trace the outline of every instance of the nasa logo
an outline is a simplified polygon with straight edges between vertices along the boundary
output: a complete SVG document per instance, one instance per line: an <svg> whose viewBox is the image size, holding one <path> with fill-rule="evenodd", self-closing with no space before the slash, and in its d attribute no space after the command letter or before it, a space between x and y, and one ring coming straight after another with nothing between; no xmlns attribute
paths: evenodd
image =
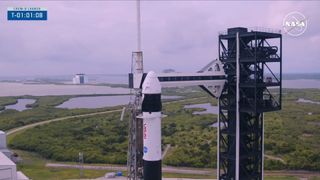
<svg viewBox="0 0 320 180"><path fill-rule="evenodd" d="M292 13L287 14L283 20L283 28L285 32L286 33L292 36L299 36L305 32L307 27L307 20L305 16L301 13L296 11L294 12L290 12Z"/></svg>
<svg viewBox="0 0 320 180"><path fill-rule="evenodd" d="M148 152L148 148L145 146L144 145L143 152L146 153Z"/></svg>

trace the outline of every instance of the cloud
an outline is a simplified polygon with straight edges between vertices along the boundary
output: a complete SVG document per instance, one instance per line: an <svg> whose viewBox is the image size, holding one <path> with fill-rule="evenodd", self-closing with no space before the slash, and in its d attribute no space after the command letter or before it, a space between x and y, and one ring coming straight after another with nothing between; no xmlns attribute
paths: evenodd
<svg viewBox="0 0 320 180"><path fill-rule="evenodd" d="M131 57L131 52L136 50L136 5L134 1L82 1L78 2L54 1L32 1L28 2L20 1L7 2L0 2L0 38L1 70L0 75L4 76L13 75L34 75L43 74L47 75L68 74L83 72L92 74L115 73L126 73L130 71ZM273 1L269 2L193 1L141 1L142 17L142 45L144 53L145 70L151 70L160 71L166 68L173 68L179 71L196 71L213 59L217 58L218 32L225 30L230 27L240 26L249 27L257 26L281 29L283 17L290 11L299 11L305 14L309 20L307 32L297 39L284 34L284 72L317 72L320 67L320 63L316 63L320 56L317 49L319 45L320 12L317 11L320 7L320 2L277 2ZM48 22L7 22L6 17L6 7L44 7L48 9ZM302 58L304 63L300 64Z"/></svg>

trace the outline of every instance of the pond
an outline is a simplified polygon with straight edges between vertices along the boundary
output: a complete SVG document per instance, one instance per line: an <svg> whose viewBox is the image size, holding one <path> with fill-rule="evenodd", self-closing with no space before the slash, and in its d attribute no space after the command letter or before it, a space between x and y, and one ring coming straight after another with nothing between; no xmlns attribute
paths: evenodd
<svg viewBox="0 0 320 180"><path fill-rule="evenodd" d="M319 104L320 104L320 102L309 100L303 98L299 98L297 101L297 102L306 103Z"/></svg>
<svg viewBox="0 0 320 180"><path fill-rule="evenodd" d="M18 111L22 111L27 109L31 109L32 108L27 108L26 105L31 104L32 104L37 100L33 99L17 99L17 103L15 104L5 106L5 109L14 109Z"/></svg>
<svg viewBox="0 0 320 180"><path fill-rule="evenodd" d="M210 126L210 127L214 127L217 128L218 126L218 122L216 122L211 125ZM221 121L220 123L221 127L224 127L224 125Z"/></svg>
<svg viewBox="0 0 320 180"><path fill-rule="evenodd" d="M203 104L199 104L185 105L184 108L187 109L197 108L206 109L203 111L195 111L192 113L196 115L209 114L218 114L218 106L213 106L209 103L205 103ZM214 127L217 128L218 124L216 121L215 123L211 124L210 127ZM223 125L222 122L221 125Z"/></svg>
<svg viewBox="0 0 320 180"><path fill-rule="evenodd" d="M69 109L82 108L92 109L97 108L109 107L128 104L130 100L131 95L119 95L117 96L96 96L82 97L78 97L72 98L60 105L56 106L58 108L65 108ZM179 99L184 97L178 96L161 96L163 100L168 99Z"/></svg>
<svg viewBox="0 0 320 180"><path fill-rule="evenodd" d="M199 104L185 105L184 108L186 109L190 109L197 108L206 109L203 111L196 111L192 113L196 115L207 114L218 114L218 106L213 106L209 103L202 103L204 104Z"/></svg>

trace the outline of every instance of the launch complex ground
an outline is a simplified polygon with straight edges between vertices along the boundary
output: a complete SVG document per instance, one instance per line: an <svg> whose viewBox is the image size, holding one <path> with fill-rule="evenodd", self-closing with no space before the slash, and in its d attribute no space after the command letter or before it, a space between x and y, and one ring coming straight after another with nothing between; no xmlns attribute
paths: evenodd
<svg viewBox="0 0 320 180"><path fill-rule="evenodd" d="M117 110L101 112L97 113L91 113L74 116L68 116L61 118L52 119L31 124L27 125L8 131L7 130L8 139L12 139L16 135L22 133L26 130L34 128L35 126L48 124L52 122L59 121L69 120L73 118L80 117L88 117L93 116L99 114L106 114L114 112L120 113L122 109L117 109ZM270 179L296 179L294 178L287 178L290 177L299 177L299 179L304 179L316 176L320 176L320 172L304 171L266 171L265 174L266 177L270 177ZM166 175L168 168L172 170L168 172L178 174L178 173L182 176L174 176L176 177L188 177L192 176L198 179L199 175L196 174L204 174L209 173L213 175L210 177L215 177L215 169L182 168L172 167L167 167L167 166L162 169ZM100 166L89 164L84 164L83 169L94 169L104 171L112 171L116 172L119 171L123 171L126 169L124 165L123 166L115 165L98 165ZM52 163L47 165L47 167L42 168L47 168L56 166L57 169L79 169L78 165L67 163L60 163L58 164ZM176 100L171 102L183 102L191 99ZM190 171L187 174L185 170ZM185 178L178 178L183 179ZM24 156L21 157L24 158ZM118 179L120 178L115 178Z"/></svg>

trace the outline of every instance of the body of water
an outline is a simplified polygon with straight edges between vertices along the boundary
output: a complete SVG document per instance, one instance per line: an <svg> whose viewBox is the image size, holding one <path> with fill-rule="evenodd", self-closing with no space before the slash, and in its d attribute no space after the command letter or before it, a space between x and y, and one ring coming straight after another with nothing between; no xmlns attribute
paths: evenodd
<svg viewBox="0 0 320 180"><path fill-rule="evenodd" d="M59 108L65 108L69 109L82 108L86 108L90 109L107 107L111 107L121 105L125 105L129 103L131 95L119 95L117 96L98 96L82 97L78 97L72 98L60 105L56 107ZM161 96L162 99L179 99L184 97L178 96Z"/></svg>
<svg viewBox="0 0 320 180"><path fill-rule="evenodd" d="M18 111L22 111L27 109L31 109L29 108L27 108L26 105L31 104L32 104L37 100L33 99L17 99L17 103L12 105L9 105L5 106L5 109L14 109Z"/></svg>
<svg viewBox="0 0 320 180"><path fill-rule="evenodd" d="M120 105L124 105L129 103L130 97L129 95L122 96L118 95L120 96L98 96L84 97L80 97L72 98L62 104L56 107L59 108L65 108L69 109L82 108L86 108L90 109L99 108L116 106Z"/></svg>
<svg viewBox="0 0 320 180"><path fill-rule="evenodd" d="M309 100L303 98L299 98L297 101L297 102L306 103L319 104L320 106L320 102Z"/></svg>
<svg viewBox="0 0 320 180"><path fill-rule="evenodd" d="M210 126L210 127L214 127L217 128L218 126L218 122L216 122L211 125ZM224 124L221 122L220 121L221 127L224 127Z"/></svg>
<svg viewBox="0 0 320 180"><path fill-rule="evenodd" d="M297 79L293 80L283 80L282 84L283 86L283 88L287 88L300 89L311 88L315 88L320 89L320 80L312 79Z"/></svg>
<svg viewBox="0 0 320 180"><path fill-rule="evenodd" d="M7 82L7 81L14 82L42 82L61 83L68 83L68 84L72 83L72 79L75 75L52 75L54 76L47 75L43 75L41 76L24 76L0 77L0 81ZM88 76L89 83L97 84L101 83L118 84L124 84L128 83L128 74L86 74L87 78Z"/></svg>
<svg viewBox="0 0 320 180"><path fill-rule="evenodd" d="M194 114L200 115L203 114L218 114L218 106L213 106L209 103L202 103L204 104L199 104L185 105L184 108L187 109L197 108L206 109L203 111L196 111L192 113ZM214 127L217 128L218 124L217 122L216 122L211 125L210 126L210 127Z"/></svg>
<svg viewBox="0 0 320 180"><path fill-rule="evenodd" d="M81 95L90 94L128 94L130 89L124 88L114 88L106 86L88 85L75 85L67 84L63 85L51 84L29 84L9 82L0 82L0 96L14 96L31 95L35 96L58 95L74 95L83 94ZM283 88L293 88L297 89L306 88L316 88L320 89L320 80L304 79L299 79L295 80L283 80ZM117 82L126 83L117 79L123 79L123 76L115 76L111 77L105 76L99 76L100 80L97 80L97 82ZM113 81L109 80L111 79L116 79ZM105 79L108 77L108 80Z"/></svg>
<svg viewBox="0 0 320 180"><path fill-rule="evenodd" d="M33 84L13 83L1 82L0 85L0 96L17 96L30 95L35 96L58 95L76 95L81 94L83 95L88 94L127 94L131 91L130 90L126 88L114 88L106 86L84 85L67 85L45 84Z"/></svg>
<svg viewBox="0 0 320 180"><path fill-rule="evenodd" d="M197 115L206 114L218 114L218 106L213 106L209 103L202 103L204 104L199 104L185 105L184 108L187 109L197 108L206 109L203 111L196 111L192 113L194 114L199 114Z"/></svg>

